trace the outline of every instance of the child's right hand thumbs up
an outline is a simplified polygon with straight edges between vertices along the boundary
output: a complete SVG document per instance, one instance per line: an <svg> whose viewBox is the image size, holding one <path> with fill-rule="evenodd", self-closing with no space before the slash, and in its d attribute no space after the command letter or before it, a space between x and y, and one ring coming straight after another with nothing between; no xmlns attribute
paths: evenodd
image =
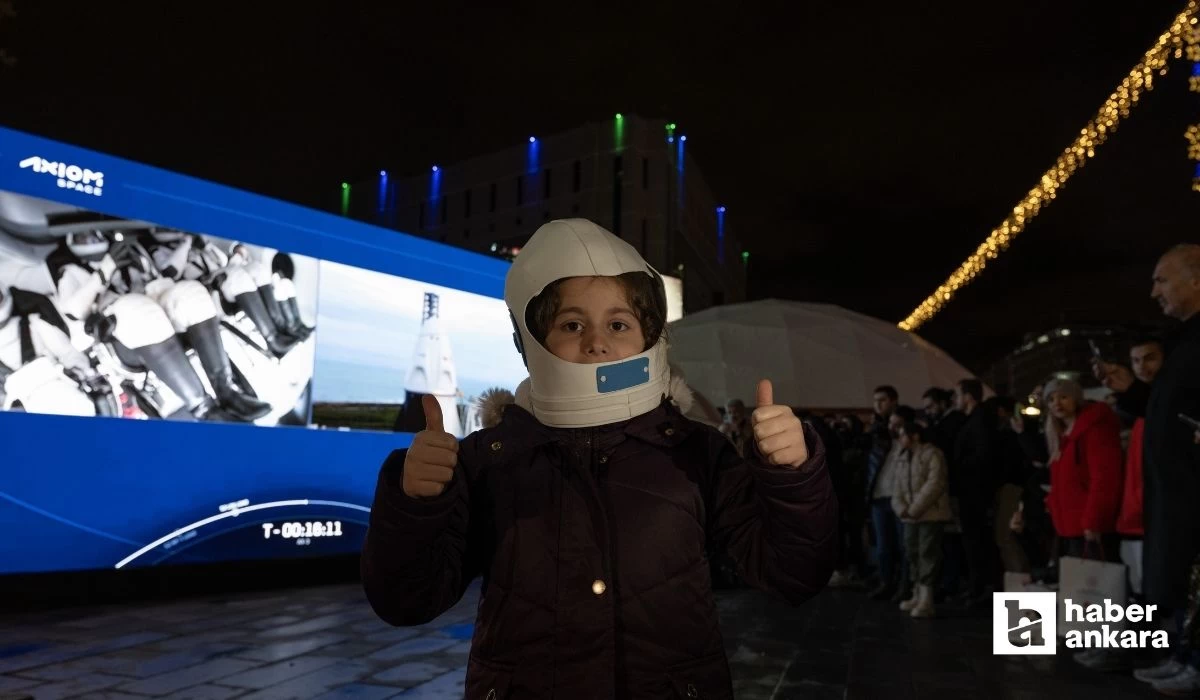
<svg viewBox="0 0 1200 700"><path fill-rule="evenodd" d="M421 400L427 423L426 429L416 434L406 455L403 473L402 486L405 494L411 497L435 497L443 493L448 483L453 479L459 447L458 441L444 430L441 408L436 398L431 395L424 395Z"/></svg>

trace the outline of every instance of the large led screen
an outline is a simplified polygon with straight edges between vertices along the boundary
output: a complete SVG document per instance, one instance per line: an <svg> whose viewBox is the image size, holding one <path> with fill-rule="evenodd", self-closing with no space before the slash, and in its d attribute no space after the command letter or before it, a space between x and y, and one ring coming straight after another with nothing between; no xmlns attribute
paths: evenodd
<svg viewBox="0 0 1200 700"><path fill-rule="evenodd" d="M461 437L479 427L475 399L491 386L512 389L526 376L501 294L505 262L0 128L0 437L0 529L24 535L0 540L0 574L131 567L349 553L360 549L379 466L390 450L405 446L424 424L420 397L430 393L442 404L448 430Z"/></svg>

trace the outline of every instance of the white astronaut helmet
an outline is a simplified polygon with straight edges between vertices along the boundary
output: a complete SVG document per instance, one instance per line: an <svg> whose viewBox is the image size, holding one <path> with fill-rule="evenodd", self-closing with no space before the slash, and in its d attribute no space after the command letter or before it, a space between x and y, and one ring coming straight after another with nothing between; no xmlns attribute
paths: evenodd
<svg viewBox="0 0 1200 700"><path fill-rule="evenodd" d="M613 362L593 364L572 363L555 356L531 334L527 314L530 302L553 282L570 277L611 276L640 272L653 278L657 303L665 317L665 290L661 277L631 245L585 218L550 221L536 231L507 272L504 297L516 329L514 337L530 374L529 399L533 415L543 424L554 427L591 427L629 419L656 409L669 391L669 371L666 340L661 332L650 348L632 357Z"/></svg>
<svg viewBox="0 0 1200 700"><path fill-rule="evenodd" d="M252 262L252 256L249 247L243 243L235 242L228 247L227 255L229 260L229 264L245 266Z"/></svg>
<svg viewBox="0 0 1200 700"><path fill-rule="evenodd" d="M102 231L94 230L69 232L66 237L66 245L71 252L80 259L90 262L94 262L103 258L108 252L110 248L110 240Z"/></svg>

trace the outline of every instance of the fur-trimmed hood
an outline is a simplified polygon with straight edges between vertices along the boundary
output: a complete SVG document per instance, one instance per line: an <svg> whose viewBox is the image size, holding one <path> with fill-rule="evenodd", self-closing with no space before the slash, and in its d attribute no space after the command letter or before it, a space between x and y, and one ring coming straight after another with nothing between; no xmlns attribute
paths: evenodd
<svg viewBox="0 0 1200 700"><path fill-rule="evenodd" d="M513 403L532 413L532 406L529 395L530 383L528 377L516 389L515 393L503 388L493 388L484 392L477 400L481 421L484 428L494 427L502 420L504 408ZM681 413L693 420L715 427L719 425L701 410L693 391L687 384L682 374L672 368L668 391L668 399L678 407Z"/></svg>

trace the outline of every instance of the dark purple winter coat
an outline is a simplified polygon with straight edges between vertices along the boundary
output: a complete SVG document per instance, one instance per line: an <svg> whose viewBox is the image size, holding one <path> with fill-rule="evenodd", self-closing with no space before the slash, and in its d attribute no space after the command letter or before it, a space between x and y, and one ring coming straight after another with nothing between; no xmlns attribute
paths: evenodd
<svg viewBox="0 0 1200 700"><path fill-rule="evenodd" d="M369 602L381 619L398 626L426 624L456 603L475 576L484 576L466 683L467 699L731 698L732 686L710 580L707 551L728 551L747 583L798 605L826 585L835 561L837 509L819 437L806 426L810 460L797 471L743 461L719 432L685 418L666 401L659 408L626 422L585 429L548 429L517 405L508 406L500 425L476 432L461 442L457 474L445 493L435 499L412 499L401 488L405 450L393 451L382 467L362 558L362 577Z"/></svg>

